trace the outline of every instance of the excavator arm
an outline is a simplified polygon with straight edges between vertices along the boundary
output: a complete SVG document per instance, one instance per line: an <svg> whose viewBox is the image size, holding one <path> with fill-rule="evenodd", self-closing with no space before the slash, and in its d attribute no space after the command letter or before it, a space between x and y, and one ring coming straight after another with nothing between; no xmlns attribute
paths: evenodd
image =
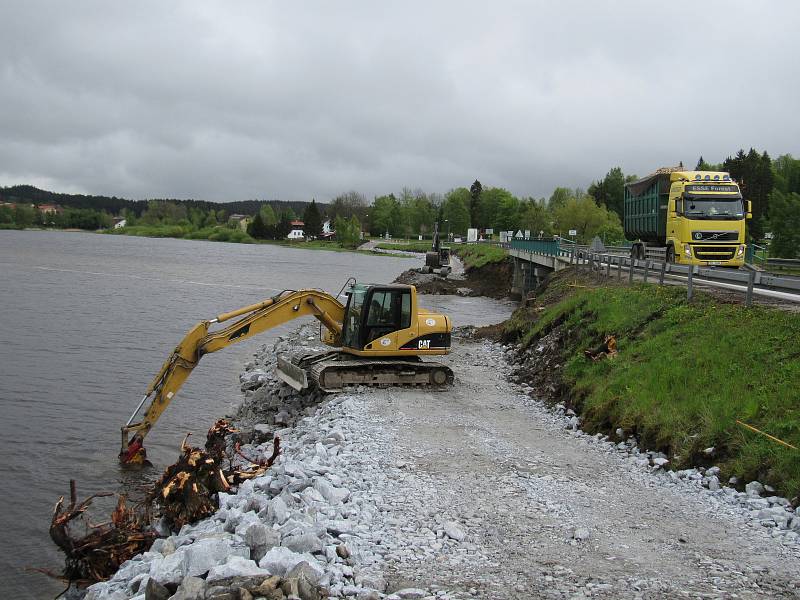
<svg viewBox="0 0 800 600"><path fill-rule="evenodd" d="M345 308L335 297L321 290L306 289L297 291L285 291L267 300L220 315L213 319L200 322L191 329L170 355L148 387L145 395L127 423L121 428L122 438L120 461L127 464L144 462L145 457L143 442L144 438L167 407L197 364L202 356L222 349L299 317L314 316L325 326L329 333L324 342L337 346L341 344L341 334ZM223 328L210 332L211 325L228 321L237 317L242 317ZM135 421L149 398L150 402L140 420Z"/></svg>

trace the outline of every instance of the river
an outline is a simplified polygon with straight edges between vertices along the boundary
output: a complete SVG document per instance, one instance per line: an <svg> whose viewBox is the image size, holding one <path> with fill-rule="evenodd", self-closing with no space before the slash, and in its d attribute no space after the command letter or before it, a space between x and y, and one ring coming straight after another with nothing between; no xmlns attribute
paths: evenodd
<svg viewBox="0 0 800 600"><path fill-rule="evenodd" d="M59 571L64 560L47 535L52 507L60 495L69 495L69 478L77 479L79 497L100 491L116 491L134 486L142 477L118 469L119 431L171 349L195 322L263 299L282 290L315 286L335 294L351 274L363 282L389 282L404 270L421 264L419 259L297 249L265 245L249 245L60 232L0 231L0 403L4 412L0 426L0 596L10 598L51 598L64 588L60 583L24 569L37 566ZM195 431L198 444L215 419L233 411L242 398L237 376L256 349L295 326L287 325L205 358L147 439L148 455L155 465L151 477L175 459L181 438L186 432ZM511 304L483 299L438 296L424 298L421 305L448 313L455 325L495 323L509 316ZM108 513L98 509L98 520Z"/></svg>

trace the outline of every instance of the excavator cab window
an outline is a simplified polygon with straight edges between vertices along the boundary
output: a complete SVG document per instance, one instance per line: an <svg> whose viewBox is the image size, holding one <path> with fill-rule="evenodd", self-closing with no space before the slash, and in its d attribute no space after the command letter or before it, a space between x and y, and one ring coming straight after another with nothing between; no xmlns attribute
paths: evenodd
<svg viewBox="0 0 800 600"><path fill-rule="evenodd" d="M361 349L359 345L362 320L362 310L368 289L361 286L354 286L348 294L348 299L345 312L345 317L343 325L342 340L343 346L357 349Z"/></svg>
<svg viewBox="0 0 800 600"><path fill-rule="evenodd" d="M365 335L362 346L378 338L393 332L410 326L410 307L411 301L410 292L403 290L373 290L370 299L368 312L366 318Z"/></svg>

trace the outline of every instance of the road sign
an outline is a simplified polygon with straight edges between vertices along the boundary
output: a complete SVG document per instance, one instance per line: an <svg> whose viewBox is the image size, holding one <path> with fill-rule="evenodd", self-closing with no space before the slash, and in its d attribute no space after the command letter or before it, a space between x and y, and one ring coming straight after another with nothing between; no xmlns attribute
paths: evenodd
<svg viewBox="0 0 800 600"><path fill-rule="evenodd" d="M577 230L571 229L570 229L568 233L569 236L573 236L573 237L577 235Z"/></svg>

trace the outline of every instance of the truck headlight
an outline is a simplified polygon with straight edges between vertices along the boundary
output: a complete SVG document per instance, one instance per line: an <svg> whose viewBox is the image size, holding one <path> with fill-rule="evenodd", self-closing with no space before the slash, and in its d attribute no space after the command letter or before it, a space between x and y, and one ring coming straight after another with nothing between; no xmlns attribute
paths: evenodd
<svg viewBox="0 0 800 600"><path fill-rule="evenodd" d="M740 245L737 252L737 257L740 257L745 253L746 249L746 245Z"/></svg>
<svg viewBox="0 0 800 600"><path fill-rule="evenodd" d="M692 256L691 252L691 248L688 244L684 246L684 253L687 258L691 258Z"/></svg>

